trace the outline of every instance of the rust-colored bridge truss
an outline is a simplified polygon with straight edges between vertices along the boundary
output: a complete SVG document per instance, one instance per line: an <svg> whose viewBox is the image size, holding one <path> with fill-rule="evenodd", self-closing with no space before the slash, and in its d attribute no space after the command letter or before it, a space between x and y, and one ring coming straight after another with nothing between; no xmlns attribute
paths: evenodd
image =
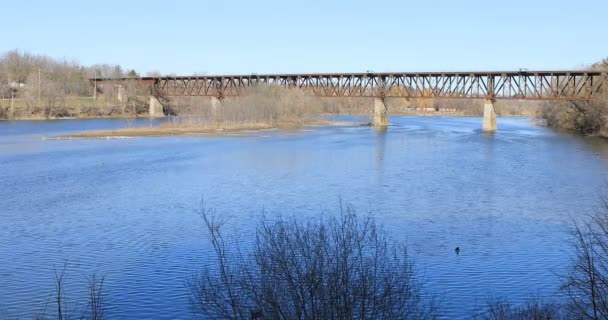
<svg viewBox="0 0 608 320"><path fill-rule="evenodd" d="M608 87L608 73L590 70L577 70L575 71L519 71L497 72L436 72L414 73L359 73L325 74L228 75L206 76L175 76L128 78L102 78L90 79L100 85L109 82L142 82L148 84L154 96L212 96L220 98L241 95L247 88L259 85L276 85L299 88L312 95L324 97L376 97L425 98L510 99L535 100L591 100L604 88Z"/></svg>

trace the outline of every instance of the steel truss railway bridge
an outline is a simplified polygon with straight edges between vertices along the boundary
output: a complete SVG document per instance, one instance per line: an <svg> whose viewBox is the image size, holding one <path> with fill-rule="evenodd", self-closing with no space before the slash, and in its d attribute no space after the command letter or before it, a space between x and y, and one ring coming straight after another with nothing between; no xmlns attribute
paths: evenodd
<svg viewBox="0 0 608 320"><path fill-rule="evenodd" d="M95 78L90 80L98 89L108 85L125 85L130 82L144 83L150 90L150 114L154 116L163 115L163 108L157 97L192 96L204 96L219 100L243 94L247 88L262 85L277 85L292 88L299 88L311 95L322 97L351 97L374 98L374 125L381 126L388 125L385 99L392 98L405 98L420 99L427 98L466 99L485 99L483 123L483 131L496 131L496 115L493 103L498 99L535 100L590 101L597 97L601 90L608 90L608 72L588 70L554 71L527 71L485 72L431 72L409 73L353 73L319 74L217 75L145 77L137 78Z"/></svg>

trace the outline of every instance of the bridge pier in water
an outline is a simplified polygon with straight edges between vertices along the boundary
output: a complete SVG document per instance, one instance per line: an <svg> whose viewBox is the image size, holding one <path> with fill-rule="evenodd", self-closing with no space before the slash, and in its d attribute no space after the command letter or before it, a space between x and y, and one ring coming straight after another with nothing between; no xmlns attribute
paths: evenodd
<svg viewBox="0 0 608 320"><path fill-rule="evenodd" d="M373 125L382 127L383 126L388 126L389 124L387 116L387 107L385 103L385 99L381 98L374 98L374 116Z"/></svg>
<svg viewBox="0 0 608 320"><path fill-rule="evenodd" d="M150 96L149 111L149 116L152 117L163 117L165 116L163 108L163 106L160 102L156 96Z"/></svg>
<svg viewBox="0 0 608 320"><path fill-rule="evenodd" d="M492 99L486 99L485 102L484 106L483 121L482 130L485 132L492 132L496 131L497 128L496 123L496 114L494 104L494 100Z"/></svg>
<svg viewBox="0 0 608 320"><path fill-rule="evenodd" d="M211 106L212 111L214 114L218 111L218 107L221 106L222 100L221 101L218 97L212 96L208 98Z"/></svg>

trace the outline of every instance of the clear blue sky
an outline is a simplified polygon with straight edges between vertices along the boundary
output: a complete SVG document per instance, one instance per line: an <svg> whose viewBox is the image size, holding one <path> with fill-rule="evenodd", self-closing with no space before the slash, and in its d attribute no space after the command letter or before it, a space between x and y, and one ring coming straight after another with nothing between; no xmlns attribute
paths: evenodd
<svg viewBox="0 0 608 320"><path fill-rule="evenodd" d="M175 0L47 1L6 1L0 8L0 51L18 49L60 58L75 59L84 64L113 63L142 72L157 70L163 73L189 74L205 72L215 74L301 72L409 71L535 69L560 69L577 68L608 56L608 0L520 0L386 1L382 0L352 1L311 0L301 1L183 1Z"/></svg>

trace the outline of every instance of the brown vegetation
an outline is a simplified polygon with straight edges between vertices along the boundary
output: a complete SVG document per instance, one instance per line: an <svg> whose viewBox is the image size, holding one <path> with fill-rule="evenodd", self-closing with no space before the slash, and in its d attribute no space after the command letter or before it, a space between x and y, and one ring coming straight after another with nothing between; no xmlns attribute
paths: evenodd
<svg viewBox="0 0 608 320"><path fill-rule="evenodd" d="M142 93L147 89L137 84L128 84L119 88L114 87L103 90L90 85L89 79L95 77L115 77L138 76L136 71L124 72L120 66L106 65L97 65L89 67L85 67L74 61L59 60L40 55L34 55L13 50L6 53L0 57L0 119L44 119L74 117L103 117L134 116L148 113L147 106L149 102L141 98Z"/></svg>
<svg viewBox="0 0 608 320"><path fill-rule="evenodd" d="M156 127L130 128L106 131L87 132L69 136L73 138L90 138L179 135L184 136L213 135L242 131L276 128L291 129L314 125L353 125L355 123L330 121L314 116L323 112L322 98L307 95L300 89L292 89L279 86L266 85L250 88L241 96L227 98L222 101L212 97L199 98L197 107L191 107L192 99L186 100L186 107L178 110L180 116L170 117L168 121ZM175 103L169 102L168 106L171 111L178 108ZM369 103L369 99L364 99Z"/></svg>
<svg viewBox="0 0 608 320"><path fill-rule="evenodd" d="M593 101L567 102L555 102L553 101L544 103L543 107L539 113L539 118L545 121L548 126L555 128L587 135L604 137L608 138L608 88L603 88L597 99ZM608 71L608 58L600 62L593 65L593 69Z"/></svg>
<svg viewBox="0 0 608 320"><path fill-rule="evenodd" d="M174 126L186 126L217 127L234 126L240 124L262 124L270 126L277 126L283 124L302 124L309 120L310 116L320 113L318 98L306 95L301 89L290 89L280 86L265 85L250 88L239 97L227 98L221 102L215 98L207 98L208 103L197 107L190 110L190 114L181 113L182 117L175 118L170 124Z"/></svg>

